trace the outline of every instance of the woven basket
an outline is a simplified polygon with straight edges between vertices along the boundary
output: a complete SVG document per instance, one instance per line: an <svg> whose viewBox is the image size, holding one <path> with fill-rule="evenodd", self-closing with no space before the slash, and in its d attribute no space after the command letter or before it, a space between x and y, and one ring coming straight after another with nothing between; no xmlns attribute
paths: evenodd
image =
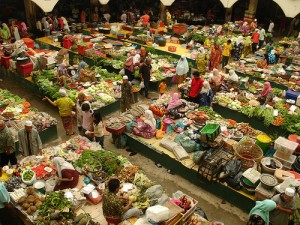
<svg viewBox="0 0 300 225"><path fill-rule="evenodd" d="M253 167L255 163L259 163L260 161L263 157L263 152L261 148L257 145L249 141L245 141L238 144L235 150L236 155L239 157L242 163L242 167L243 169L247 169Z"/></svg>

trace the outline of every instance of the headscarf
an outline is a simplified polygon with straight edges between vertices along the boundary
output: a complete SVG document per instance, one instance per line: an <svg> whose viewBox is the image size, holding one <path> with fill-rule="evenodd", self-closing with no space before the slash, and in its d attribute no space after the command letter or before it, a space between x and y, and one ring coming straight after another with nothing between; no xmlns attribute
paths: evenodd
<svg viewBox="0 0 300 225"><path fill-rule="evenodd" d="M248 22L244 22L242 26L247 26L248 24Z"/></svg>
<svg viewBox="0 0 300 225"><path fill-rule="evenodd" d="M65 97L67 94L66 90L64 89L59 89L59 93L61 97Z"/></svg>
<svg viewBox="0 0 300 225"><path fill-rule="evenodd" d="M180 59L177 64L176 69L177 76L178 75L182 75L187 74L187 73L189 70L189 68L187 60L185 55L182 55Z"/></svg>
<svg viewBox="0 0 300 225"><path fill-rule="evenodd" d="M251 46L252 44L251 36L247 36L244 42L244 45L247 46Z"/></svg>
<svg viewBox="0 0 300 225"><path fill-rule="evenodd" d="M267 85L267 87L263 89L261 96L266 96L269 92L270 90L271 92L272 88L270 82L266 82L263 84Z"/></svg>
<svg viewBox="0 0 300 225"><path fill-rule="evenodd" d="M21 24L22 28L22 32L27 32L27 27L25 23L26 22L22 22Z"/></svg>
<svg viewBox="0 0 300 225"><path fill-rule="evenodd" d="M233 81L234 82L238 82L239 81L239 77L238 76L235 72L235 71L231 69L230 71L229 69L229 76L230 74L229 80Z"/></svg>
<svg viewBox="0 0 300 225"><path fill-rule="evenodd" d="M146 110L145 113L145 120L144 122L149 125L150 125L152 129L156 129L156 121L154 117L153 112L150 110Z"/></svg>
<svg viewBox="0 0 300 225"><path fill-rule="evenodd" d="M6 23L3 23L3 27L1 31L2 33L3 38L5 39L9 39L11 36L10 30Z"/></svg>
<svg viewBox="0 0 300 225"><path fill-rule="evenodd" d="M269 224L269 212L275 209L276 208L276 204L273 200L267 199L266 200L260 201L256 201L256 204L252 209L249 214L249 218L252 215L257 215L261 217L265 222L265 224Z"/></svg>
<svg viewBox="0 0 300 225"><path fill-rule="evenodd" d="M54 157L52 160L52 164L55 166L59 177L62 178L62 170L67 169L75 170L72 164L67 162L61 157Z"/></svg>
<svg viewBox="0 0 300 225"><path fill-rule="evenodd" d="M79 63L78 68L78 74L82 68L83 70L87 64L87 63L83 61Z"/></svg>
<svg viewBox="0 0 300 225"><path fill-rule="evenodd" d="M243 36L239 36L236 41L236 45L238 46L241 42L242 44L243 38Z"/></svg>
<svg viewBox="0 0 300 225"><path fill-rule="evenodd" d="M221 84L222 77L219 72L218 69L214 68L213 71L213 77L212 75L211 79L215 84L217 86Z"/></svg>
<svg viewBox="0 0 300 225"><path fill-rule="evenodd" d="M67 73L66 64L65 63L61 63L58 67L59 76L60 75L66 75Z"/></svg>
<svg viewBox="0 0 300 225"><path fill-rule="evenodd" d="M140 60L141 56L138 54L136 54L133 58L133 63L134 65L140 62Z"/></svg>
<svg viewBox="0 0 300 225"><path fill-rule="evenodd" d="M211 88L208 81L205 80L203 83L203 86L200 92L201 94L206 93L208 95Z"/></svg>
<svg viewBox="0 0 300 225"><path fill-rule="evenodd" d="M204 47L202 45L199 49L199 51L201 54L205 54L206 53Z"/></svg>
<svg viewBox="0 0 300 225"><path fill-rule="evenodd" d="M173 93L172 97L169 103L167 109L169 109L167 110L172 109L182 104L181 100L180 102L179 94L177 93Z"/></svg>

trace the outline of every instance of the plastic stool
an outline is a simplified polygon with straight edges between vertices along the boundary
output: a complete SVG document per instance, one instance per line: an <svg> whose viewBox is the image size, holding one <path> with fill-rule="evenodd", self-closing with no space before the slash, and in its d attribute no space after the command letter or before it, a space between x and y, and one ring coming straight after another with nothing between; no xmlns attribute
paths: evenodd
<svg viewBox="0 0 300 225"><path fill-rule="evenodd" d="M106 221L107 221L108 225L118 225L121 221L121 219L114 217L105 217Z"/></svg>

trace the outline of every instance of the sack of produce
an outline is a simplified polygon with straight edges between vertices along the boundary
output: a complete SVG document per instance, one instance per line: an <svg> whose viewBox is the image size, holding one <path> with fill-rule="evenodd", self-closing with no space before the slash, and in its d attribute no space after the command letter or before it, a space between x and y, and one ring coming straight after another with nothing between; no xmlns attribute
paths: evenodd
<svg viewBox="0 0 300 225"><path fill-rule="evenodd" d="M183 133L178 135L177 135L174 141L182 146L186 151L187 152L189 153L195 151L196 147L196 143L193 141L187 136Z"/></svg>
<svg viewBox="0 0 300 225"><path fill-rule="evenodd" d="M32 185L36 179L36 175L34 171L30 170L25 170L27 171L24 171L22 175L22 179L23 183L25 183L27 185Z"/></svg>

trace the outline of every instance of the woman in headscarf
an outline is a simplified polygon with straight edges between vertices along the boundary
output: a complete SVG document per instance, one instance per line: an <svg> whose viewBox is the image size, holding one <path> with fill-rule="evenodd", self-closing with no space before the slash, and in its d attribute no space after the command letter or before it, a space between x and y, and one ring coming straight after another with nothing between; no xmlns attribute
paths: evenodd
<svg viewBox="0 0 300 225"><path fill-rule="evenodd" d="M243 52L244 46L243 41L243 37L241 36L239 36L234 44L234 60L237 61L240 59Z"/></svg>
<svg viewBox="0 0 300 225"><path fill-rule="evenodd" d="M76 106L76 110L77 124L78 130L80 135L83 135L82 130L82 121L83 123L82 108L81 110L82 104L86 101L86 97L84 93L83 92L79 92L77 97Z"/></svg>
<svg viewBox="0 0 300 225"><path fill-rule="evenodd" d="M64 86L66 83L71 81L67 71L66 65L65 63L61 63L58 67L58 83L62 86Z"/></svg>
<svg viewBox="0 0 300 225"><path fill-rule="evenodd" d="M22 30L21 28L22 37L28 37L28 31L27 33L28 30L25 22L22 22L21 24Z"/></svg>
<svg viewBox="0 0 300 225"><path fill-rule="evenodd" d="M133 55L135 54L131 55L127 58L127 59L124 64L124 67L125 75L128 76L128 81L132 81L134 78L134 74L133 74L135 66L138 66L140 62L140 56L139 54Z"/></svg>
<svg viewBox="0 0 300 225"><path fill-rule="evenodd" d="M52 159L52 163L55 167L57 171L58 179L58 181L55 187L54 186L54 191L56 191L70 188L74 188L77 186L79 178L79 174L75 169L71 163L67 162L61 157L55 157Z"/></svg>
<svg viewBox="0 0 300 225"><path fill-rule="evenodd" d="M248 54L250 54L252 50L252 43L251 36L247 36L244 42L244 49L243 54L245 58Z"/></svg>
<svg viewBox="0 0 300 225"><path fill-rule="evenodd" d="M19 27L15 24L15 20L14 20L10 23L12 23L10 29L11 34L13 34L15 41L16 41L20 40L20 36L18 28Z"/></svg>
<svg viewBox="0 0 300 225"><path fill-rule="evenodd" d="M85 82L90 81L94 81L96 80L95 76L95 72L93 71L88 71L85 69L86 65L89 65L85 62L83 61L79 63L78 68L78 77L80 81Z"/></svg>
<svg viewBox="0 0 300 225"><path fill-rule="evenodd" d="M252 209L249 214L249 219L247 223L247 225L269 225L269 212L275 209L276 208L276 204L273 200L267 199L266 200L260 201L256 201L256 204Z"/></svg>
<svg viewBox="0 0 300 225"><path fill-rule="evenodd" d="M170 25L171 19L172 21L172 17L168 9L166 11L166 25Z"/></svg>
<svg viewBox="0 0 300 225"><path fill-rule="evenodd" d="M275 50L271 50L268 54L268 63L271 64L276 64L277 60L276 53L275 55Z"/></svg>
<svg viewBox="0 0 300 225"><path fill-rule="evenodd" d="M155 130L156 128L156 121L154 117L153 112L150 110L146 110L145 113L145 118L144 123L148 124L148 126L149 124L151 128Z"/></svg>
<svg viewBox="0 0 300 225"><path fill-rule="evenodd" d="M198 104L199 100L199 91L202 89L204 80L200 77L200 73L198 71L194 71L193 73L193 77L191 83L191 85L189 93L189 101L193 102Z"/></svg>
<svg viewBox="0 0 300 225"><path fill-rule="evenodd" d="M248 29L248 22L244 22L241 28L244 33L247 34L249 30Z"/></svg>
<svg viewBox="0 0 300 225"><path fill-rule="evenodd" d="M200 106L208 106L210 107L213 100L213 93L208 81L204 81L203 84L203 86L200 92Z"/></svg>
<svg viewBox="0 0 300 225"><path fill-rule="evenodd" d="M9 44L10 42L11 37L11 33L9 28L6 23L2 23L1 36L4 42L5 43Z"/></svg>
<svg viewBox="0 0 300 225"><path fill-rule="evenodd" d="M185 55L181 55L181 57L177 64L176 68L177 80L177 84L181 84L184 81L189 70L189 66Z"/></svg>
<svg viewBox="0 0 300 225"><path fill-rule="evenodd" d="M222 50L219 44L220 43L215 42L211 52L209 63L209 70L212 71L215 67L217 70L222 60Z"/></svg>
<svg viewBox="0 0 300 225"><path fill-rule="evenodd" d="M273 92L270 82L265 82L264 85L264 87L260 97L257 100L262 104L267 104L267 103L272 101L274 95Z"/></svg>
<svg viewBox="0 0 300 225"><path fill-rule="evenodd" d="M196 60L197 70L198 70L200 74L204 74L206 71L208 63L208 58L205 50L203 46L202 45L199 49L199 54L198 52Z"/></svg>
<svg viewBox="0 0 300 225"><path fill-rule="evenodd" d="M45 100L47 100L50 104L56 107L58 107L60 116L62 120L63 126L66 132L66 135L70 136L74 134L73 129L73 119L72 110L75 105L75 104L68 96L67 98L67 93L65 89L60 89L59 92L59 94L61 97L54 101L54 102L46 96L42 99Z"/></svg>
<svg viewBox="0 0 300 225"><path fill-rule="evenodd" d="M227 82L227 85L228 89L234 88L239 86L239 78L235 71L231 69L230 71L229 69L229 78Z"/></svg>
<svg viewBox="0 0 300 225"><path fill-rule="evenodd" d="M172 97L169 103L167 108L168 110L171 109L175 108L181 105L182 103L181 101L178 93L173 93Z"/></svg>
<svg viewBox="0 0 300 225"><path fill-rule="evenodd" d="M221 75L217 69L214 69L213 71L213 75L209 80L209 82L213 91L214 94L221 89L222 84L223 80L223 76Z"/></svg>

